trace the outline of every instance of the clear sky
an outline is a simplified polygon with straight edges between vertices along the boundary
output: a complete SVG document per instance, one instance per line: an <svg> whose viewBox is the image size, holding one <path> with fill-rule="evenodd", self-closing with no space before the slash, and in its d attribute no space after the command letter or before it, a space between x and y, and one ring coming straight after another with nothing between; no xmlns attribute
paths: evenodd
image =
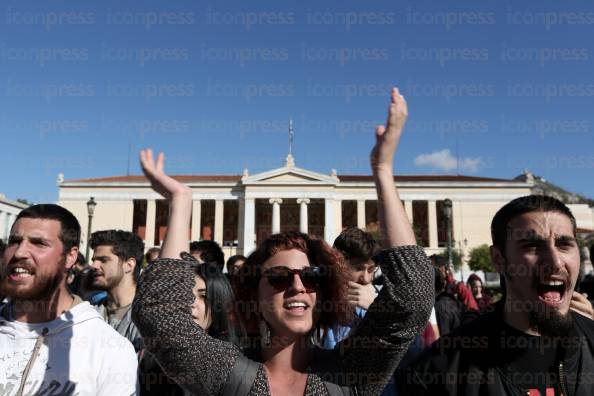
<svg viewBox="0 0 594 396"><path fill-rule="evenodd" d="M42 202L57 200L56 175L62 171L67 179L140 173L136 154L142 146L166 151L170 174L241 174L246 167L252 174L281 166L287 151L287 120L293 117L295 133L294 153L297 166L321 172L369 173L368 156L375 123L384 122L390 86L398 85L409 102L410 118L395 161L396 174L462 174L513 179L525 168L569 190L594 198L594 43L594 4L590 1L384 1L336 0L314 1L155 1L151 0L55 1L4 0L0 5L0 130L2 146L0 191L10 197Z"/></svg>

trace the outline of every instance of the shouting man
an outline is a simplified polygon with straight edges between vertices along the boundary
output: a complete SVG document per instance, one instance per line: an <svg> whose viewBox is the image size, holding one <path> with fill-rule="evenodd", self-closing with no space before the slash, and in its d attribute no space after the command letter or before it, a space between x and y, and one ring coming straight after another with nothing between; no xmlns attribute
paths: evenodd
<svg viewBox="0 0 594 396"><path fill-rule="evenodd" d="M128 341L103 322L99 314L90 305L69 292L66 281L67 274L77 260L80 237L80 225L71 213L58 205L43 204L32 206L20 212L10 232L8 244L3 256L0 273L0 293L8 297L8 302L0 307L0 388L3 394L15 395L30 394L91 395L136 395L137 373L137 363L133 348Z"/></svg>

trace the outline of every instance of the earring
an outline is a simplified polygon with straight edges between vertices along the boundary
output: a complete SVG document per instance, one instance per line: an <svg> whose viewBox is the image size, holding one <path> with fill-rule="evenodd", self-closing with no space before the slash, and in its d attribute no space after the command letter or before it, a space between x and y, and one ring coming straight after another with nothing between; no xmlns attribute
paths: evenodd
<svg viewBox="0 0 594 396"><path fill-rule="evenodd" d="M270 328L266 321L263 318L259 323L259 331L261 338L261 345L264 346L269 346L271 343L271 333Z"/></svg>

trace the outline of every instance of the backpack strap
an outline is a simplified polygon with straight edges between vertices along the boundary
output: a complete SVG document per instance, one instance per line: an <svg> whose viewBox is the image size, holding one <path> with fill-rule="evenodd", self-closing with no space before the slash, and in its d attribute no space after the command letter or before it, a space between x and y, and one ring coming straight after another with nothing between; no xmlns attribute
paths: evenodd
<svg viewBox="0 0 594 396"><path fill-rule="evenodd" d="M255 381L259 368L259 364L249 359L242 355L240 355L236 361L236 363L229 376L229 379L224 388L222 396L247 396Z"/></svg>

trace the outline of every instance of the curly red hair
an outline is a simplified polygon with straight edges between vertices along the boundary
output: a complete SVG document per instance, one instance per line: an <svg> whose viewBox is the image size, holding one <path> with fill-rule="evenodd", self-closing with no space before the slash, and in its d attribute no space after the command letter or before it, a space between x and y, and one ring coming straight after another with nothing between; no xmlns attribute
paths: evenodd
<svg viewBox="0 0 594 396"><path fill-rule="evenodd" d="M263 263L280 251L295 249L306 254L311 265L320 268L325 275L321 288L320 314L316 327L324 330L335 324L349 324L352 318L353 311L347 300L348 277L344 260L341 254L332 248L324 241L299 232L287 232L272 235L268 238L252 253L248 257L233 280L238 310L248 332L256 334L260 317L258 310L258 287L261 276L261 267Z"/></svg>

